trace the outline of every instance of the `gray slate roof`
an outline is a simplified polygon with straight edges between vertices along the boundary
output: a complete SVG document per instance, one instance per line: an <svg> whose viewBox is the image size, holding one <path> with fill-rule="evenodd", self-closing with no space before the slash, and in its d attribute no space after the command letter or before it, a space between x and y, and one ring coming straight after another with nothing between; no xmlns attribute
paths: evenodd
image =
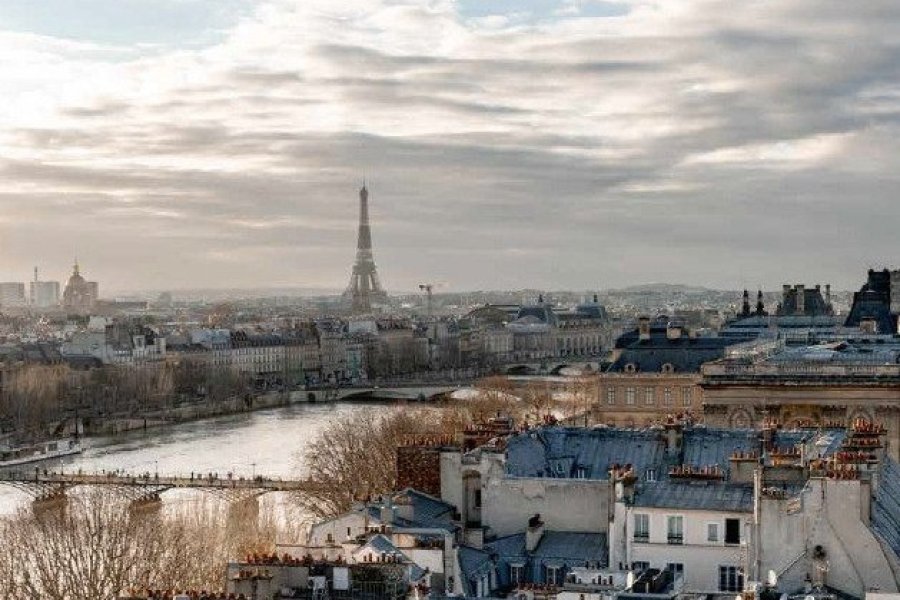
<svg viewBox="0 0 900 600"><path fill-rule="evenodd" d="M533 553L534 557L545 563L549 560L554 559L564 561L568 564L583 563L587 561L597 561L602 567L606 565L608 558L608 545L606 533L584 533L551 531L544 533L538 545Z"/></svg>
<svg viewBox="0 0 900 600"><path fill-rule="evenodd" d="M894 553L896 558L900 560L900 466L891 457L885 457L881 465L879 483L871 516L871 525L873 529L884 541Z"/></svg>
<svg viewBox="0 0 900 600"><path fill-rule="evenodd" d="M641 471L662 461L665 447L659 432L610 429L592 429L552 427L524 433L510 438L507 444L507 475L519 477L577 478L580 469L584 469L584 479L607 480L609 467L614 464L630 464Z"/></svg>
<svg viewBox="0 0 900 600"><path fill-rule="evenodd" d="M727 512L753 512L753 486L715 482L680 482L665 480L652 483L644 483L638 486L634 500L634 506L641 507L720 511Z"/></svg>

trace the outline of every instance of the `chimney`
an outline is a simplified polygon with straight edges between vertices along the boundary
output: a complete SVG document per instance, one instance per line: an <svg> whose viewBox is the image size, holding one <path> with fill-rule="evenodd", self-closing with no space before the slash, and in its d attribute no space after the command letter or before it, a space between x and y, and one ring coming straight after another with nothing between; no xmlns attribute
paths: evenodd
<svg viewBox="0 0 900 600"><path fill-rule="evenodd" d="M729 459L730 469L730 476L729 481L733 483L739 483L746 484L754 482L754 476L759 465L760 455L756 452L734 451Z"/></svg>
<svg viewBox="0 0 900 600"><path fill-rule="evenodd" d="M639 341L645 341L650 339L650 318L646 316L642 316L638 318L638 323Z"/></svg>
<svg viewBox="0 0 900 600"><path fill-rule="evenodd" d="M684 427L682 422L678 419L674 418L669 418L665 424L666 438L666 451L667 455L672 456L680 455L683 444L683 431Z"/></svg>
<svg viewBox="0 0 900 600"><path fill-rule="evenodd" d="M746 288L743 292L742 307L741 315L746 317L750 315L750 309L749 292Z"/></svg>
<svg viewBox="0 0 900 600"><path fill-rule="evenodd" d="M530 553L535 551L544 533L544 524L541 518L540 514L536 514L528 520L528 527L526 531L526 551Z"/></svg>
<svg viewBox="0 0 900 600"><path fill-rule="evenodd" d="M825 303L829 308L832 304L831 295L831 285L826 283L825 288Z"/></svg>
<svg viewBox="0 0 900 600"><path fill-rule="evenodd" d="M593 303L597 304L598 302L598 296L597 294L593 294Z"/></svg>
<svg viewBox="0 0 900 600"><path fill-rule="evenodd" d="M873 334L877 333L877 322L874 317L868 316L864 316L860 321L860 328L863 333L868 334Z"/></svg>
<svg viewBox="0 0 900 600"><path fill-rule="evenodd" d="M670 321L667 326L667 339L672 340L677 340L681 338L683 333L683 329L681 323L677 321Z"/></svg>
<svg viewBox="0 0 900 600"><path fill-rule="evenodd" d="M765 308L762 289L759 289L757 295L756 314L759 316L763 316L765 312Z"/></svg>
<svg viewBox="0 0 900 600"><path fill-rule="evenodd" d="M408 496L402 495L398 495L394 500L395 510L394 514L395 516L408 521L412 521L414 518L414 505Z"/></svg>
<svg viewBox="0 0 900 600"><path fill-rule="evenodd" d="M800 315L804 315L806 311L805 302L805 285L801 284L797 284L795 288L796 292L796 314Z"/></svg>
<svg viewBox="0 0 900 600"><path fill-rule="evenodd" d="M623 502L630 505L634 501L635 487L637 479L631 465L626 465L622 466L615 464L610 468L609 478L614 487L614 496L616 502Z"/></svg>
<svg viewBox="0 0 900 600"><path fill-rule="evenodd" d="M388 527L392 527L394 522L395 511L391 497L387 495L382 497L382 500L380 514L380 518L383 526Z"/></svg>

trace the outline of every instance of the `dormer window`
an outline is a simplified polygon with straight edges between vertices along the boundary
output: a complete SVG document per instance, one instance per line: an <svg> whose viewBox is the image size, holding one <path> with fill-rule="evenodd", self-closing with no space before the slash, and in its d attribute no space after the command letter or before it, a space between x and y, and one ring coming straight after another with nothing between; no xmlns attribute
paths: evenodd
<svg viewBox="0 0 900 600"><path fill-rule="evenodd" d="M669 374L674 373L675 369L673 364L669 363L666 363L662 365L661 370L662 373Z"/></svg>
<svg viewBox="0 0 900 600"><path fill-rule="evenodd" d="M637 371L637 367L635 363L627 363L624 368L625 373L634 373Z"/></svg>

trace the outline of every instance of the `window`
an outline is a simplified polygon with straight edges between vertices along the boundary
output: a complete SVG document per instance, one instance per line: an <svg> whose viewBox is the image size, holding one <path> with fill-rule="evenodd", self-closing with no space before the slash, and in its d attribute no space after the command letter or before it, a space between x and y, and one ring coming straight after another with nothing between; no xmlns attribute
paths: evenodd
<svg viewBox="0 0 900 600"><path fill-rule="evenodd" d="M545 583L549 585L560 585L559 575L560 569L556 566L546 566L546 574Z"/></svg>
<svg viewBox="0 0 900 600"><path fill-rule="evenodd" d="M744 580L743 573L739 567L733 566L719 566L719 591L734 592L743 591L744 585Z"/></svg>
<svg viewBox="0 0 900 600"><path fill-rule="evenodd" d="M677 575L683 576L684 572L684 567L683 563L667 563L666 568L667 570L671 571L674 575L679 576Z"/></svg>
<svg viewBox="0 0 900 600"><path fill-rule="evenodd" d="M645 478L644 476L645 481L650 482L655 482L656 480L656 471L652 468L648 468L645 472Z"/></svg>
<svg viewBox="0 0 900 600"><path fill-rule="evenodd" d="M688 407L692 406L692 391L690 387L682 387L682 399L684 407Z"/></svg>
<svg viewBox="0 0 900 600"><path fill-rule="evenodd" d="M476 489L475 491L474 489L474 506L476 509L481 508L482 502L482 493L480 489Z"/></svg>
<svg viewBox="0 0 900 600"><path fill-rule="evenodd" d="M631 405L635 404L635 387L626 387L626 404Z"/></svg>
<svg viewBox="0 0 900 600"><path fill-rule="evenodd" d="M683 544L683 516L667 516L667 539L669 544Z"/></svg>
<svg viewBox="0 0 900 600"><path fill-rule="evenodd" d="M740 523L739 519L726 519L725 524L725 544L740 544Z"/></svg>
<svg viewBox="0 0 900 600"><path fill-rule="evenodd" d="M634 514L634 541L641 542L646 542L649 538L649 514Z"/></svg>
<svg viewBox="0 0 900 600"><path fill-rule="evenodd" d="M351 538L351 527L347 527L347 537L348 539Z"/></svg>
<svg viewBox="0 0 900 600"><path fill-rule="evenodd" d="M663 402L664 406L669 407L672 405L672 392L671 388L667 387L664 390L664 395Z"/></svg>
<svg viewBox="0 0 900 600"><path fill-rule="evenodd" d="M636 561L632 563L632 569L637 575L649 569L651 564L647 561Z"/></svg>
<svg viewBox="0 0 900 600"><path fill-rule="evenodd" d="M611 386L607 388L606 393L606 400L608 405L614 405L616 402L616 388Z"/></svg>
<svg viewBox="0 0 900 600"><path fill-rule="evenodd" d="M523 576L524 572L524 565L510 565L510 580L512 584L517 586L524 582Z"/></svg>
<svg viewBox="0 0 900 600"><path fill-rule="evenodd" d="M645 404L649 406L655 404L655 389L652 387L645 387Z"/></svg>
<svg viewBox="0 0 900 600"><path fill-rule="evenodd" d="M719 523L707 523L707 541L717 543L719 540Z"/></svg>

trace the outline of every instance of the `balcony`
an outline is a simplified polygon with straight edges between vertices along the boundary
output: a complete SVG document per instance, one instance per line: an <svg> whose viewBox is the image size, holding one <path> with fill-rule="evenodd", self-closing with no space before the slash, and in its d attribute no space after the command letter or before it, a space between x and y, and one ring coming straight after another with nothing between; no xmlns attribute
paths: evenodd
<svg viewBox="0 0 900 600"><path fill-rule="evenodd" d="M633 536L633 541L637 543L649 543L649 532L635 532Z"/></svg>
<svg viewBox="0 0 900 600"><path fill-rule="evenodd" d="M682 545L684 542L683 535L679 534L669 534L667 537L667 543L671 545Z"/></svg>

